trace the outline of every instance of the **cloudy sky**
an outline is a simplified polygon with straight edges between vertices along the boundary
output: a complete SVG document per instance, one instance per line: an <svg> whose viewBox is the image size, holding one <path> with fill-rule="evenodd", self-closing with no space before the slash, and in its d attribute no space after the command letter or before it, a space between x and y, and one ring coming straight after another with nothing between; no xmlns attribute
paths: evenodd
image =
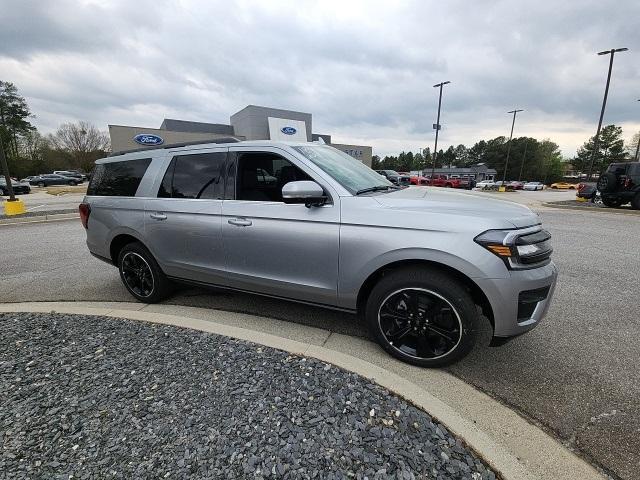
<svg viewBox="0 0 640 480"><path fill-rule="evenodd" d="M0 16L0 79L15 83L32 108L37 127L46 134L65 121L88 120L103 129L109 124L158 127L164 117L228 123L230 114L251 103L313 113L313 132L332 134L334 142L374 145L374 152L381 155L433 145L437 100L436 82L451 80L444 92L440 146L465 143L509 133L510 117L506 112L516 107L526 109L518 117L515 134L548 138L558 143L568 158L596 129L609 59L595 52L615 47L628 47L630 51L616 55L605 122L622 125L627 138L640 129L640 2L636 0L526 1L338 1L272 0L268 1L159 0L87 1L3 0Z"/></svg>

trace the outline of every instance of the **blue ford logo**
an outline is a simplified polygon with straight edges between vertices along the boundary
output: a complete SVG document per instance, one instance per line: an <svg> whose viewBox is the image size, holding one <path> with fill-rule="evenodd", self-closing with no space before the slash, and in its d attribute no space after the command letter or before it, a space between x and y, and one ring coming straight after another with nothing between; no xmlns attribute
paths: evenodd
<svg viewBox="0 0 640 480"><path fill-rule="evenodd" d="M281 129L281 132L287 135L294 135L297 131L294 127L286 126Z"/></svg>
<svg viewBox="0 0 640 480"><path fill-rule="evenodd" d="M163 138L157 135L151 134L139 134L134 136L133 140L137 143L143 145L162 145L164 142Z"/></svg>

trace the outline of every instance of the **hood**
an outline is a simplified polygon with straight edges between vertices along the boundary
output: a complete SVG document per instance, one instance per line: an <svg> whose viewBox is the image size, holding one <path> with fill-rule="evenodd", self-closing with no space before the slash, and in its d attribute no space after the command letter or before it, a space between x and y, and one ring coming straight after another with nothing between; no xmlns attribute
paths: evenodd
<svg viewBox="0 0 640 480"><path fill-rule="evenodd" d="M412 187L376 196L375 199L384 207L406 211L418 211L423 212L427 211L447 215L459 215L469 217L474 217L511 223L514 227L521 228L541 223L538 215L527 207L513 202L490 198L481 194L465 193L437 187Z"/></svg>

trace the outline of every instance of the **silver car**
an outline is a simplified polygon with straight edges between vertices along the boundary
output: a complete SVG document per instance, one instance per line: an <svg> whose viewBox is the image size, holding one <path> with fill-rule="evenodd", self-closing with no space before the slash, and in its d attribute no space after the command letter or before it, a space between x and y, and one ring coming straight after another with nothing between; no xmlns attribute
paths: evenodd
<svg viewBox="0 0 640 480"><path fill-rule="evenodd" d="M80 210L90 253L118 267L125 287L139 301L153 303L168 297L175 282L227 288L353 312L364 317L374 337L387 352L404 361L421 366L443 366L462 358L473 347L481 320L491 322L495 344L534 328L545 316L553 294L557 273L551 258L550 236L541 226L539 217L525 206L437 188L398 187L347 154L324 144L259 141L157 148L99 159Z"/></svg>

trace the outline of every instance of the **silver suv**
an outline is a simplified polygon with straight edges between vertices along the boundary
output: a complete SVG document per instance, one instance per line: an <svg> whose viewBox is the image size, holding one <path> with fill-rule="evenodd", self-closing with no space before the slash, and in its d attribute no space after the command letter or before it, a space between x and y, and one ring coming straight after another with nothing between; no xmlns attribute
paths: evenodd
<svg viewBox="0 0 640 480"><path fill-rule="evenodd" d="M386 351L404 361L422 366L442 366L462 358L473 347L482 313L492 324L495 344L534 328L547 313L558 273L551 259L550 235L541 227L539 217L524 206L476 195L426 187L398 187L341 151L322 144L261 141L173 146L122 154L97 161L84 202L80 206L81 219L87 231L87 245L92 254L118 267L125 287L138 301L156 303L170 294L173 282L224 287L362 314L373 335Z"/></svg>

